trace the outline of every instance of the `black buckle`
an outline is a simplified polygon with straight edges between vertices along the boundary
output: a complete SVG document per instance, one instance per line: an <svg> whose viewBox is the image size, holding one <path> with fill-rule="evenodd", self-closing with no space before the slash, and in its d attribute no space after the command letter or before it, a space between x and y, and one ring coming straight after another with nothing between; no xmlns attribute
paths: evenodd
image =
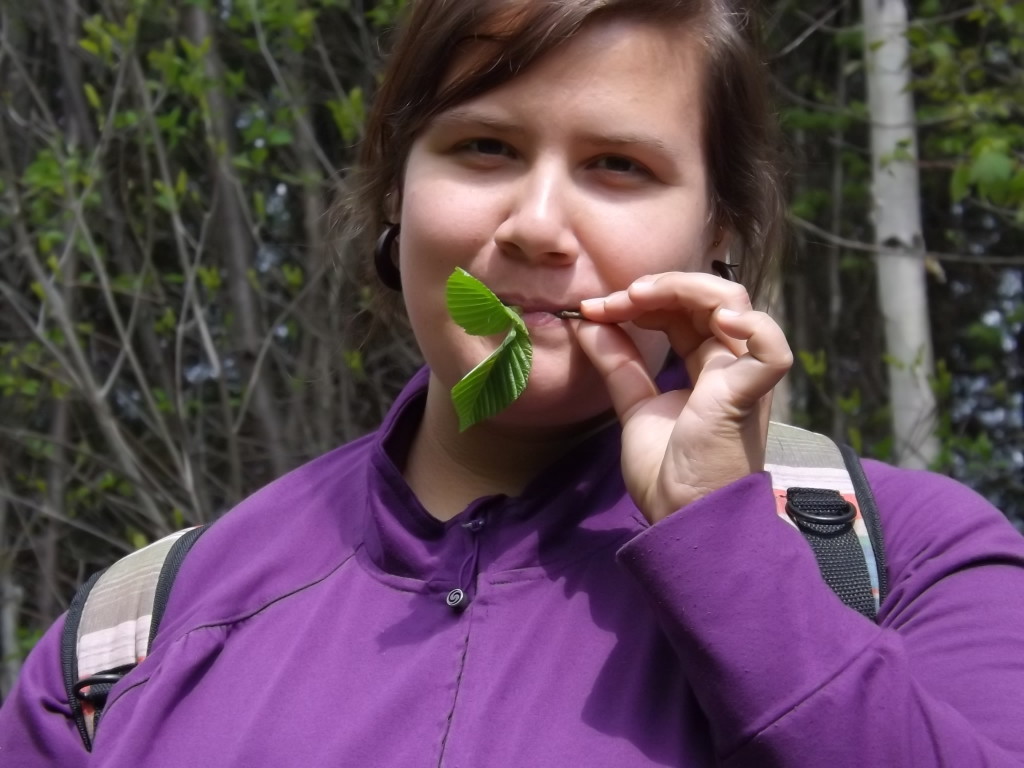
<svg viewBox="0 0 1024 768"><path fill-rule="evenodd" d="M843 525L851 523L856 517L856 508L844 499L838 491L827 489L803 488L789 488L787 494L786 511L794 521L822 525Z"/></svg>
<svg viewBox="0 0 1024 768"><path fill-rule="evenodd" d="M93 693L84 693L85 688L94 686L101 687L100 695L104 697L111 687L118 682L134 668L136 664L131 664L101 671L90 676L79 680L72 686L76 697L82 700L89 700Z"/></svg>

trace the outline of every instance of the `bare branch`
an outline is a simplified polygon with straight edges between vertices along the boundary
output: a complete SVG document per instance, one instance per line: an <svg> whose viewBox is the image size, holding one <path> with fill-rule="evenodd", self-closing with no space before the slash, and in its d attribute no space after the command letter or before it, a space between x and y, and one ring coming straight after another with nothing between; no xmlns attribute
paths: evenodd
<svg viewBox="0 0 1024 768"><path fill-rule="evenodd" d="M869 253L885 257L892 252L872 244L846 238L830 233L807 220L791 214L790 221L797 227L820 238L825 242L840 246L847 249ZM925 259L933 259L940 262L946 262L993 266L1013 266L1024 265L1024 255L994 256L948 253L929 251L922 251L921 256Z"/></svg>

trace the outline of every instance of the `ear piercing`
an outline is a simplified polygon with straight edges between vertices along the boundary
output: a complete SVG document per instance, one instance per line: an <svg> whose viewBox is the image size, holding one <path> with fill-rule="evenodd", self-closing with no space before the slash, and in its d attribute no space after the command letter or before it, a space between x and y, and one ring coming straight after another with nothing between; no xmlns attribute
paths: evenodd
<svg viewBox="0 0 1024 768"><path fill-rule="evenodd" d="M731 282L739 282L738 274L739 264L732 264L719 260L714 260L711 264L712 270L719 276Z"/></svg>

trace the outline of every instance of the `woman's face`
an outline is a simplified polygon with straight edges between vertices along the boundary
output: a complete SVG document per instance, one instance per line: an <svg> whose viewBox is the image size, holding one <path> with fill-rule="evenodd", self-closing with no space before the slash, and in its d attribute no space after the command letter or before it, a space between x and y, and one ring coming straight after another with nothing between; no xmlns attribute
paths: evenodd
<svg viewBox="0 0 1024 768"><path fill-rule="evenodd" d="M577 345L569 322L551 313L578 305L581 299L605 296L644 274L708 269L715 232L709 221L708 183L701 139L701 63L696 44L679 29L618 20L593 25L510 82L435 117L414 142L407 161L401 197L400 265L408 314L419 345L438 382L448 389L497 347L498 339L469 336L449 319L445 303L445 282L455 267L462 267L488 285L505 303L521 307L534 344L533 365L526 393L497 419L524 426L570 425L593 417L610 407L604 385ZM627 327L653 372L663 364L669 347L662 333Z"/></svg>

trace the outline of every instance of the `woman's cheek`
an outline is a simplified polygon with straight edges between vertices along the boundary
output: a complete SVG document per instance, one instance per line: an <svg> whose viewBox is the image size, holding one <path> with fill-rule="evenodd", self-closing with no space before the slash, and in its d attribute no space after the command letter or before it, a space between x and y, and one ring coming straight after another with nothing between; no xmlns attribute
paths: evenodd
<svg viewBox="0 0 1024 768"><path fill-rule="evenodd" d="M447 268L446 276L454 266L464 266L493 234L496 227L491 210L494 206L490 195L472 185L448 179L425 179L420 184L407 185L408 191L403 203L401 218L403 237L409 240L405 255L411 260L421 261L425 259Z"/></svg>

